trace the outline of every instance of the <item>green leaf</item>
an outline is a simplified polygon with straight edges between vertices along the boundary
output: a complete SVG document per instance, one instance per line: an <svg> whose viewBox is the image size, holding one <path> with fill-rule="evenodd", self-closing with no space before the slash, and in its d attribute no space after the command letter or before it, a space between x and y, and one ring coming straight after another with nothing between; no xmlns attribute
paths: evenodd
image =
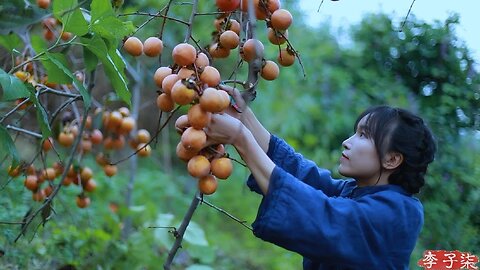
<svg viewBox="0 0 480 270"><path fill-rule="evenodd" d="M3 88L2 95L0 95L0 100L5 101L18 99L19 98L28 97L29 93L23 82L15 76L7 73L2 69L0 67L0 83L2 90Z"/></svg>
<svg viewBox="0 0 480 270"><path fill-rule="evenodd" d="M208 243L203 230L198 224L192 221L191 221L188 226L185 232L184 236L184 240L189 243L196 245L203 246L208 246Z"/></svg>
<svg viewBox="0 0 480 270"><path fill-rule="evenodd" d="M17 33L26 31L27 27L40 21L46 16L48 15L49 11L45 9L41 9L35 4L30 4L23 0L10 0L8 1L0 1L0 34L5 34L13 32Z"/></svg>
<svg viewBox="0 0 480 270"><path fill-rule="evenodd" d="M114 17L107 17L99 20L92 24L91 27L92 31L107 39L121 39L125 36L129 35L136 29L131 22L124 22Z"/></svg>
<svg viewBox="0 0 480 270"><path fill-rule="evenodd" d="M0 45L4 47L10 52L14 51L13 50L23 44L22 43L22 42L18 35L14 33L11 33L7 35L0 35Z"/></svg>
<svg viewBox="0 0 480 270"><path fill-rule="evenodd" d="M32 35L31 38L32 48L33 46L34 51L38 54L48 49L47 44L43 38L38 35Z"/></svg>
<svg viewBox="0 0 480 270"><path fill-rule="evenodd" d="M115 44L114 42L110 42L110 48L108 47L106 42L101 38L95 35L92 39L84 38L82 39L82 43L86 44L86 46L89 50L95 54L102 63L104 67L105 72L111 83L115 91L120 98L129 105L131 104L131 94L128 89L128 81L124 72L125 64L113 44Z"/></svg>
<svg viewBox="0 0 480 270"><path fill-rule="evenodd" d="M58 53L45 53L40 59L47 72L48 76L48 81L60 84L66 84L71 82L71 78L68 76L64 70L67 69L66 67L68 64L65 55Z"/></svg>
<svg viewBox="0 0 480 270"><path fill-rule="evenodd" d="M79 36L82 36L88 33L88 24L80 9L78 5L77 0L64 0L60 1L53 1L53 12L55 17L61 21L64 27L64 31L72 33Z"/></svg>
<svg viewBox="0 0 480 270"><path fill-rule="evenodd" d="M45 53L46 56L56 68L58 70L58 74L62 74L68 78L65 83L73 83L79 91L82 96L84 105L85 107L89 107L91 103L91 98L88 92L83 85L83 83L77 80L77 79L73 74L68 68L66 64L66 59L63 54L55 53ZM48 70L49 78L50 81L50 74L53 74Z"/></svg>
<svg viewBox="0 0 480 270"><path fill-rule="evenodd" d="M0 153L4 154L5 153L10 156L12 157L13 163L14 164L18 163L19 159L17 150L16 149L15 145L11 137L6 128L2 125L0 125Z"/></svg>
<svg viewBox="0 0 480 270"><path fill-rule="evenodd" d="M95 54L91 53L93 52L91 51L85 47L83 47L83 51L84 61L87 71L90 72L96 69L98 63L98 59Z"/></svg>
<svg viewBox="0 0 480 270"><path fill-rule="evenodd" d="M40 127L42 135L44 139L48 138L51 134L51 129L50 127L47 113L41 104L36 95L36 91L33 89L33 85L32 90L30 94L30 100L34 103L36 110L37 121Z"/></svg>
<svg viewBox="0 0 480 270"><path fill-rule="evenodd" d="M93 24L99 19L105 17L114 17L115 15L110 1L100 0L93 0L91 4L91 23Z"/></svg>

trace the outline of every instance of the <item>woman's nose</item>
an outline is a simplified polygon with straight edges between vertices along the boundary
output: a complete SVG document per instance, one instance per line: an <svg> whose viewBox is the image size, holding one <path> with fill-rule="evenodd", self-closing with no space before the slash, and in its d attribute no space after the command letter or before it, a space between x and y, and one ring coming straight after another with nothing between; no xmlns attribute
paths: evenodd
<svg viewBox="0 0 480 270"><path fill-rule="evenodd" d="M348 150L348 148L349 150L351 145L350 142L351 137L350 137L346 139L342 142L342 147L343 147Z"/></svg>

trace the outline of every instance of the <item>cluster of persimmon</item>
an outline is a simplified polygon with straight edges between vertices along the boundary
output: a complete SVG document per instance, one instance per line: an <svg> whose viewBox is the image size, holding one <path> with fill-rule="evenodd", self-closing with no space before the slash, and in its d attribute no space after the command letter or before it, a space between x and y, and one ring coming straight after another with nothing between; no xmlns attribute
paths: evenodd
<svg viewBox="0 0 480 270"><path fill-rule="evenodd" d="M217 187L217 179L227 179L231 174L233 167L230 159L226 157L223 145L216 146L218 148L205 147L207 137L203 129L209 124L212 114L223 112L230 104L230 97L226 91L217 88L221 81L221 76L218 70L210 64L210 60L204 52L197 52L194 46L187 43L179 43L172 50L173 67L159 67L154 74L154 81L161 90L157 99L157 105L160 110L166 112L171 112L176 105L189 105L188 113L179 117L176 121L185 121L186 130L181 130L181 139L177 145L176 152L179 158L188 163L187 167L189 174L198 179L198 188L204 194L211 194L215 192Z"/></svg>
<svg viewBox="0 0 480 270"><path fill-rule="evenodd" d="M101 128L94 128L92 122L92 116L88 115L85 121L85 127L82 134L79 134L80 126L80 121L76 120L67 120L56 138L49 137L41 142L41 148L44 154L52 150L57 143L60 147L71 148L76 138L81 135L81 140L77 150L81 158L90 153L95 155L95 159L98 165L102 167L105 175L109 177L116 175L118 170L117 165L111 164L109 157L114 151L124 148L127 140L131 148L141 157L148 157L151 153L151 148L149 144L151 137L149 132L143 128L133 132L136 126L136 121L131 117L129 109L124 106L116 110L102 112L98 110L94 113L97 115L101 113ZM60 176L64 171L64 165L60 162L56 162L50 167L45 167L41 169L35 169L33 164L28 165L24 164L18 166L14 168L8 167L8 174L12 177L17 177L22 174L25 175L24 186L32 192L32 197L34 201L42 201L52 193L54 185L54 180ZM97 182L93 179L93 169L87 166L79 165L71 165L62 183L65 186L70 186L72 183L81 187L81 192L76 198L77 207L84 208L90 204L90 198L86 195L95 190L97 186Z"/></svg>
<svg viewBox="0 0 480 270"><path fill-rule="evenodd" d="M265 80L273 80L277 78L280 70L277 64L273 61L264 59L264 45L259 39L248 39L240 43L241 24L232 16L238 11L243 12L248 12L248 0L216 0L217 8L224 13L214 20L214 25L216 30L213 34L213 41L209 48L210 55L214 58L227 58L230 54L230 50L239 47L240 55L244 61L250 62L254 59L259 58L263 59L260 74ZM279 52L277 58L277 62L284 67L294 65L295 59L295 52L292 47L288 45L282 49L282 45L287 43L288 35L288 29L293 21L293 17L289 11L281 8L280 0L254 0L253 4L256 20L265 20L267 27L267 36L269 41L274 45L279 46Z"/></svg>
<svg viewBox="0 0 480 270"><path fill-rule="evenodd" d="M18 165L16 168L8 167L8 175L12 177L19 177L23 172L24 178L24 184L25 188L32 192L32 199L35 201L42 201L51 195L54 189L55 181L64 172L64 168L62 164L56 161L51 167L41 168L37 168L32 164L28 165L26 164ZM71 166L67 174L62 183L62 185L67 186L73 184L81 187L82 191L76 198L76 203L78 207L83 208L87 207L90 203L90 198L85 194L95 191L97 187L97 183L93 177L93 171L89 166L77 167ZM41 147L48 152L52 147L50 140L45 140Z"/></svg>
<svg viewBox="0 0 480 270"><path fill-rule="evenodd" d="M123 45L124 49L132 56L137 57L143 54L150 57L155 57L161 54L163 50L163 44L162 40L156 37L150 37L146 39L143 43L139 38L132 36L126 39Z"/></svg>
<svg viewBox="0 0 480 270"><path fill-rule="evenodd" d="M44 39L48 41L53 41L59 36L65 42L70 40L73 36L73 34L69 32L62 31L61 23L56 19L53 17L49 17L42 20L43 34Z"/></svg>

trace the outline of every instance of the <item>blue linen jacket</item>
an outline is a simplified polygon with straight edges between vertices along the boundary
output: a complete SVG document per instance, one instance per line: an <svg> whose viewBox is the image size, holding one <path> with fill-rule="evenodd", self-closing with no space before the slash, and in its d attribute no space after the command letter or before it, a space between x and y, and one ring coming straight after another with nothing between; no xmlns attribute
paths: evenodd
<svg viewBox="0 0 480 270"><path fill-rule="evenodd" d="M419 200L397 185L386 185L362 187L357 186L355 180L337 180L332 178L330 171L316 167L315 163L305 158L291 147L283 140L275 136L271 135L267 154L276 165L271 176L268 192L262 199L253 228L254 235L262 239L304 256L303 266L304 270L332 269L408 269L409 260L423 225L423 207ZM252 191L262 194L252 174L246 183Z"/></svg>

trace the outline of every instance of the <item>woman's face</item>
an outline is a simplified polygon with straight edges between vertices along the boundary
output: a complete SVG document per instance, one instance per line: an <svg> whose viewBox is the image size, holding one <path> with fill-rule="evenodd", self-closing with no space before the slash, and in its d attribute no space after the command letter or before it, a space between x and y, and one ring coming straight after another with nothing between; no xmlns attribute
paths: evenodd
<svg viewBox="0 0 480 270"><path fill-rule="evenodd" d="M344 150L342 154L338 168L339 173L346 177L354 178L358 183L359 187L361 185L375 184L380 174L380 169L381 167L373 139L365 133L365 125L368 115L360 120L356 128L356 132L342 143Z"/></svg>

